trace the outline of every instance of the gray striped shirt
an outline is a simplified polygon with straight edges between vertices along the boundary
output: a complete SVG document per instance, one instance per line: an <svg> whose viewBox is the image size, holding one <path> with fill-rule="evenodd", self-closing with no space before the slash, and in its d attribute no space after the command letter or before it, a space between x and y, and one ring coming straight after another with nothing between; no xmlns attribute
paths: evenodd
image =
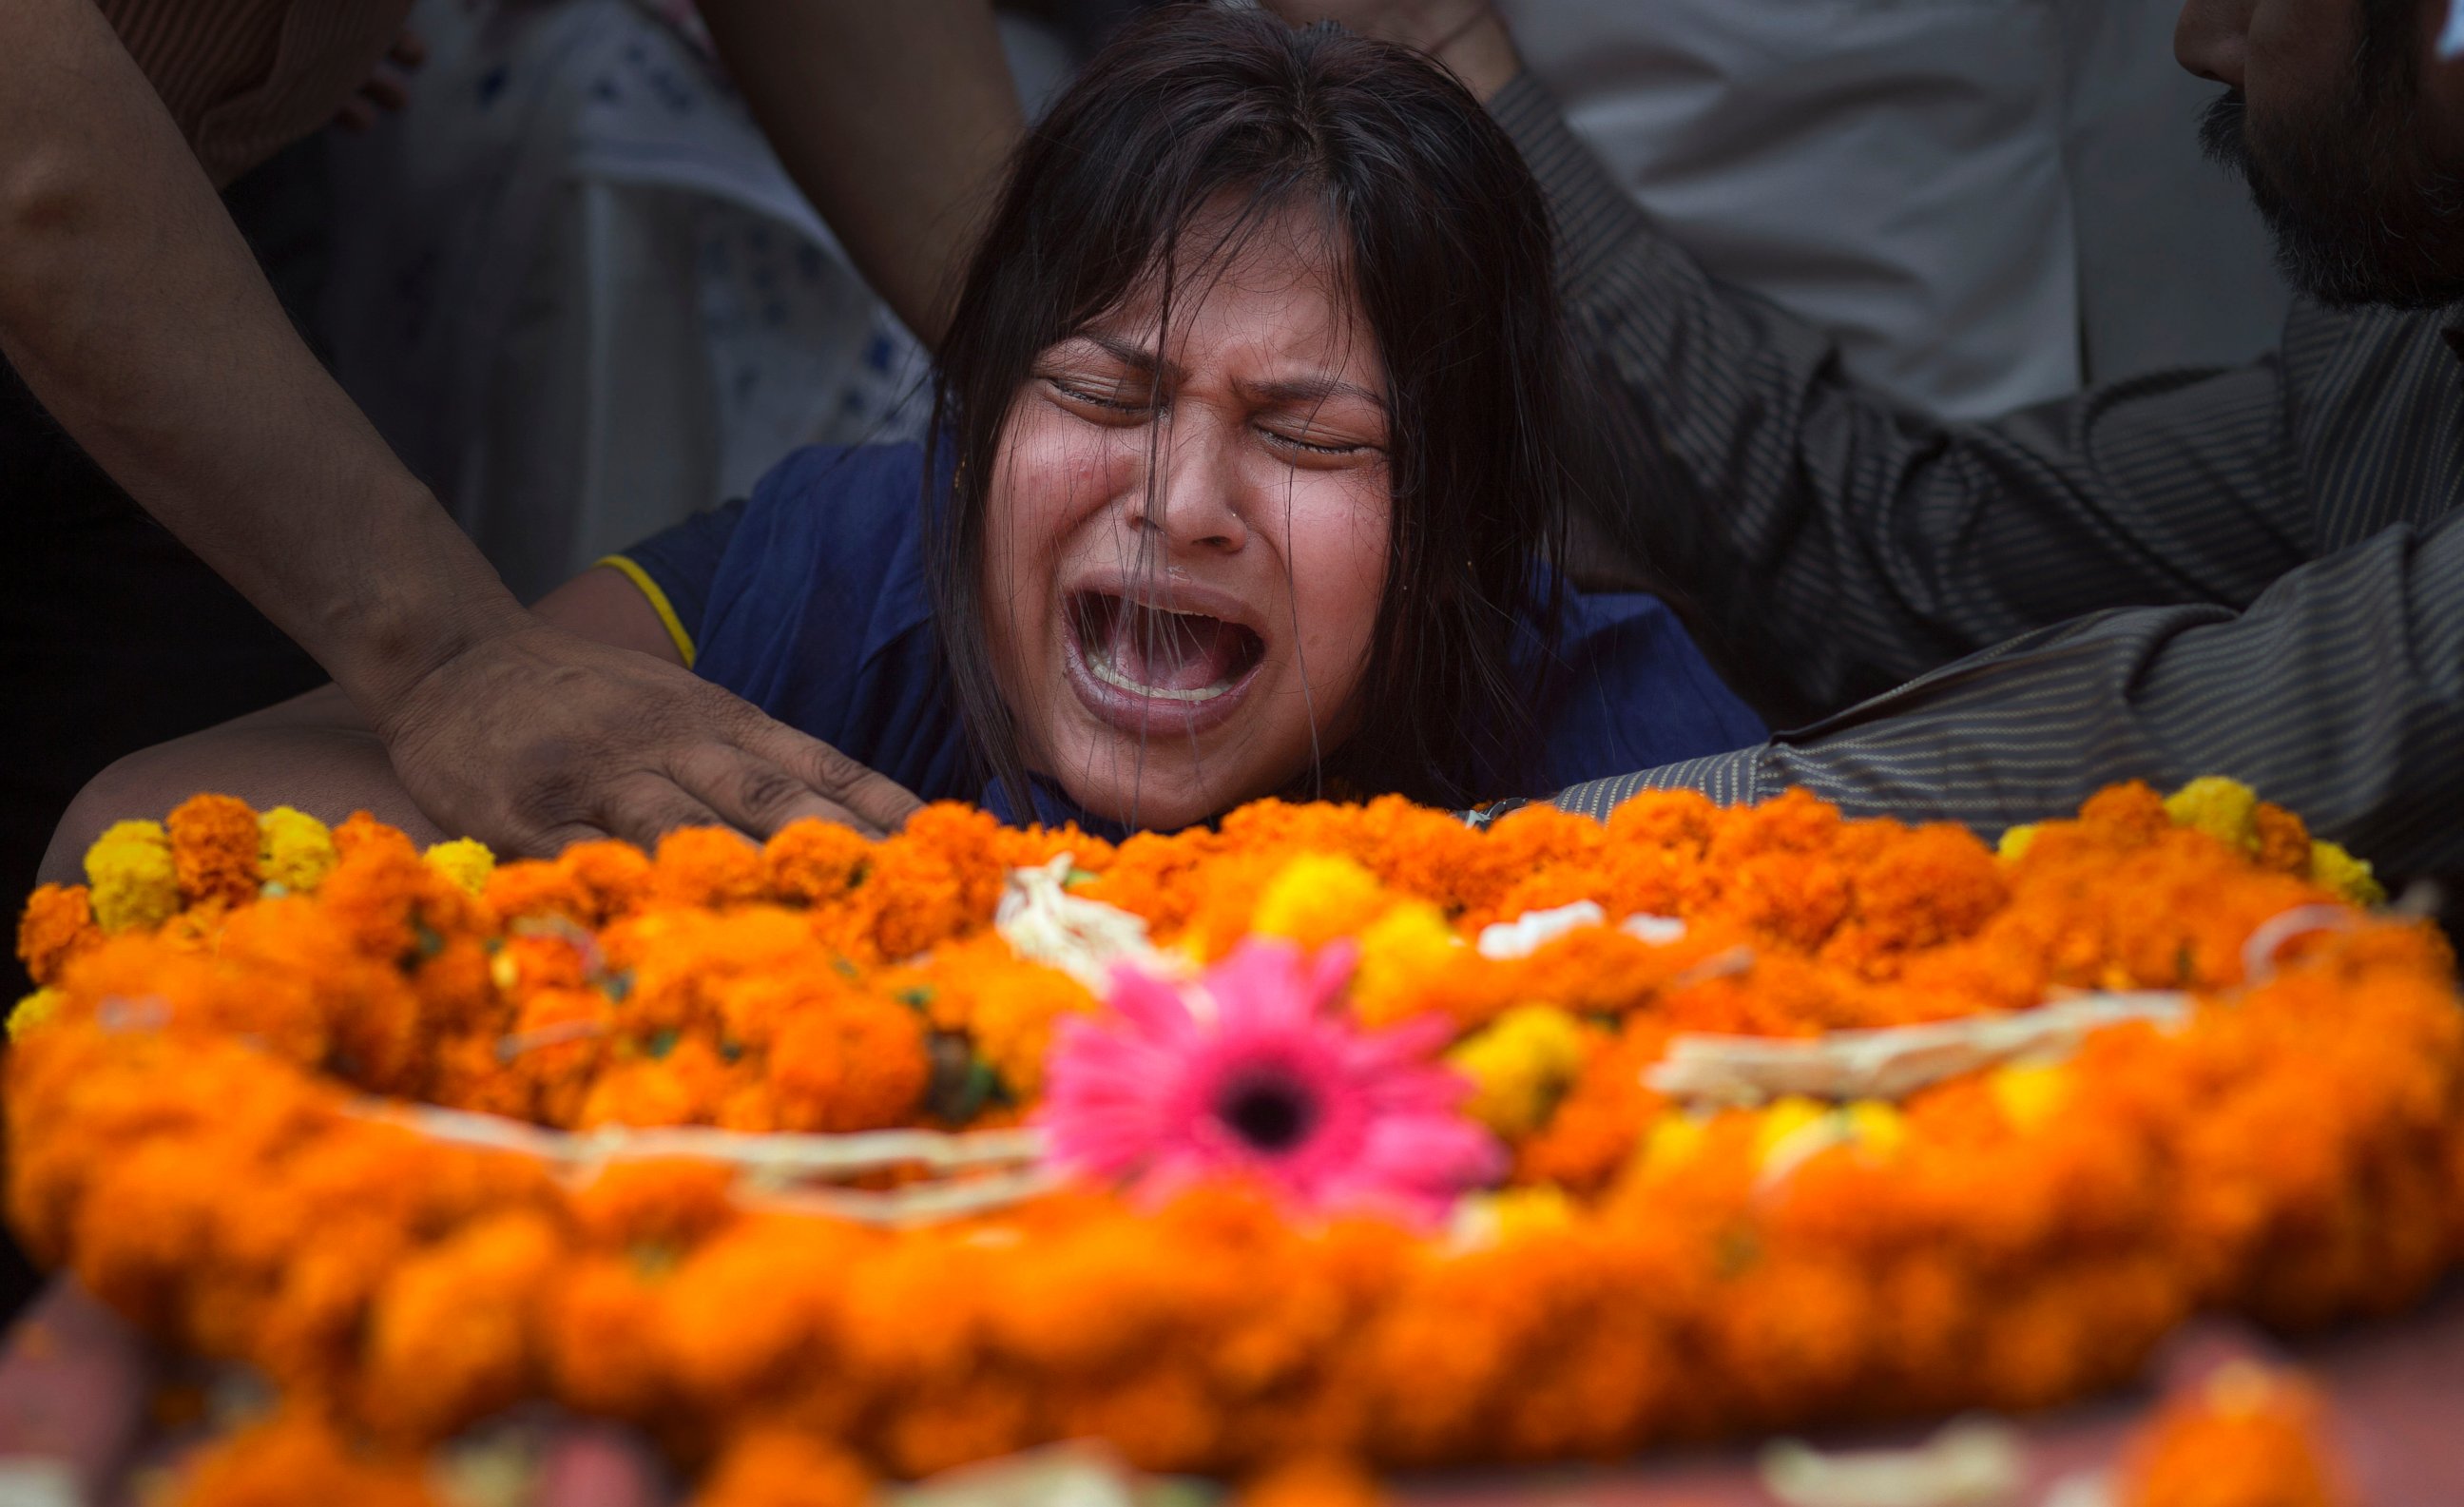
<svg viewBox="0 0 2464 1507"><path fill-rule="evenodd" d="M1960 821L1983 832L2071 810L2101 786L2138 777L2165 788L2208 772L2239 777L2396 875L2464 872L2464 370L2450 313L2348 312L2297 303L2278 352L2246 368L2164 373L2100 388L1985 423L1947 423L1851 386L1822 335L1765 301L1717 284L1663 237L1571 135L1544 90L1525 77L1492 100L1556 210L1565 297L1620 471L1596 521L1681 593L1707 654L1782 734L1761 746L1571 788L1557 804L1597 814L1639 788L1692 786L1732 803L1803 785L1853 813Z"/></svg>

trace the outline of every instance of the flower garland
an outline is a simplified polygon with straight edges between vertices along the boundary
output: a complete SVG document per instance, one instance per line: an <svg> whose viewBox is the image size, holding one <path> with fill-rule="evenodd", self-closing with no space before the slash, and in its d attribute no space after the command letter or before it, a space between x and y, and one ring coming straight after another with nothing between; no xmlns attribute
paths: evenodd
<svg viewBox="0 0 2464 1507"><path fill-rule="evenodd" d="M86 886L37 891L18 939L39 988L11 1020L9 1214L30 1247L168 1342L262 1371L283 1408L197 1473L190 1501L378 1499L337 1483L367 1474L412 1492L426 1450L533 1396L644 1428L723 1505L780 1500L783 1482L918 1474L1063 1437L1101 1436L1147 1468L1241 1473L1320 1459L1394 1466L1577 1456L1825 1419L2050 1403L2127 1378L2159 1338L2201 1306L2299 1324L2409 1303L2464 1247L2464 1030L2446 947L2429 924L2354 909L2368 875L2276 809L2205 782L2168 802L2128 785L1991 852L1960 829L1851 821L1802 793L1730 810L1687 794L1639 795L1602 822L1529 809L1478 831L1409 804L1246 807L1211 831L1106 842L933 807L886 842L807 823L758 847L714 830L492 867L466 846L428 853L364 816L336 828L208 795L96 844ZM1391 1083L1467 1195L1441 1230L1240 1163L1301 1145L1290 1104L1232 1113L1237 1095L1199 1095L1246 1148L1129 1199L1099 1179L938 1224L869 1226L751 1158L627 1154L616 1127L701 1126L743 1136L1067 1128L1073 1062L1117 1023L1080 978L1022 957L995 923L1014 874L1034 870L1144 922L1140 944L1184 961L1185 1018L1152 997L1142 1017L1165 1039L1196 1038L1214 987L1268 938L1303 1013L1250 1037ZM2057 1000L2157 992L2180 1005L1858 1097L1672 1097L1653 1073L1709 1036L1820 1041L2005 1017ZM601 1137L606 1155L551 1156L424 1132L421 1104ZM829 1173L839 1201L935 1176L922 1158Z"/></svg>

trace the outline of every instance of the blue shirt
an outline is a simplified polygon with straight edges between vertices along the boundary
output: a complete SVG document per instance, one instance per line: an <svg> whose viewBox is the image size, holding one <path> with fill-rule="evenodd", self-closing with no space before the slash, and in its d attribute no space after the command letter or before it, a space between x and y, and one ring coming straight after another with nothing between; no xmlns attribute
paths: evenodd
<svg viewBox="0 0 2464 1507"><path fill-rule="evenodd" d="M759 481L751 499L698 515L609 560L646 589L693 670L787 724L826 742L925 799L971 800L1008 817L1011 806L975 773L936 642L922 546L922 451L919 446L812 447L791 454ZM1765 726L1718 678L1666 606L1649 594L1566 592L1552 674L1520 665L1526 682L1549 687L1536 714L1545 789L1763 742ZM1087 820L1056 791L1037 791L1038 818Z"/></svg>

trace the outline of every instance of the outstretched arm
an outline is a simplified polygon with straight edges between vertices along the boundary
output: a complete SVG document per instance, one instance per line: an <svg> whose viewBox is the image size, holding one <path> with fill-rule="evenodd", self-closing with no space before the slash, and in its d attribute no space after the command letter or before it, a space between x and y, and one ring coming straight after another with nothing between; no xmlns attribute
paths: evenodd
<svg viewBox="0 0 2464 1507"><path fill-rule="evenodd" d="M405 469L297 338L179 132L91 0L11 0L0 9L0 351L61 425L125 490L330 671L420 811L511 853L537 853L601 831L645 839L674 824L717 819L762 832L799 815L824 815L879 830L896 825L913 805L879 786L849 780L847 761L685 672L594 644L523 610L423 486Z"/></svg>
<svg viewBox="0 0 2464 1507"><path fill-rule="evenodd" d="M45 881L76 882L86 848L111 824L127 818L157 818L200 790L232 795L261 809L286 804L334 824L362 809L426 843L450 834L427 818L395 773L384 744L348 698L330 685L230 722L130 755L108 767L81 791L56 828L40 873ZM608 664L605 675L624 684L625 677L686 673L676 645L641 591L615 569L603 566L586 571L541 601L538 615L560 630L587 642ZM879 775L842 759L838 781L872 805L913 807L914 798ZM615 787L656 778L652 769L627 766L622 751L610 749L596 773Z"/></svg>
<svg viewBox="0 0 2464 1507"><path fill-rule="evenodd" d="M787 5L772 0L702 0L699 10L727 68L792 178L825 219L867 280L927 345L938 345L951 300L1023 121L989 0L843 0Z"/></svg>

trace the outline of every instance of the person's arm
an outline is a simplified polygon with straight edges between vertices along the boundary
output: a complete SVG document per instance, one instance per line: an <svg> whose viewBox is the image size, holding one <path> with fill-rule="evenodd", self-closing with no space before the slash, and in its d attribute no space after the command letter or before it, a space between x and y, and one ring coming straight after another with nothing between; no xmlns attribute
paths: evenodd
<svg viewBox="0 0 2464 1507"><path fill-rule="evenodd" d="M2138 379L1974 424L1950 423L1903 408L1846 378L1829 338L1767 301L1721 285L1661 233L1571 134L1544 91L1526 76L1501 90L1491 104L1549 192L1560 228L1560 270L1580 350L1596 379L1595 406L1622 465L1600 521L1679 588L1721 667L1779 722L1820 715L2014 636L2089 612L2129 605L2195 604L2240 609L2306 557L2309 534L2279 364Z"/></svg>
<svg viewBox="0 0 2464 1507"><path fill-rule="evenodd" d="M787 5L772 0L704 0L699 9L720 57L792 179L818 210L869 282L926 345L938 345L952 299L1007 157L1023 131L1020 107L989 0L843 0Z"/></svg>
<svg viewBox="0 0 2464 1507"><path fill-rule="evenodd" d="M520 609L478 553L317 363L293 329L176 127L91 0L11 0L0 9L0 349L47 410L130 495L320 661L383 741L390 765L423 812L509 853L541 852L603 831L645 839L672 825L715 819L762 832L803 814L833 817L876 830L894 826L913 805L884 783L866 783L835 753L685 673L565 633Z"/></svg>
<svg viewBox="0 0 2464 1507"><path fill-rule="evenodd" d="M2244 610L2196 606L2123 609L2087 616L1953 664L1838 716L1755 748L1571 788L1555 804L1599 815L1639 788L1697 787L1724 802L1756 801L1800 785L1856 813L1964 822L1990 839L2009 826L2069 813L2102 785L2138 777L2167 789L2207 773L2239 778L2397 879L2464 873L2464 514L2422 533L2401 525L2285 575Z"/></svg>
<svg viewBox="0 0 2464 1507"><path fill-rule="evenodd" d="M129 755L111 765L87 785L61 817L39 874L43 881L77 882L84 853L108 825L126 818L159 818L200 790L231 795L261 809L286 804L333 824L363 809L425 844L450 835L425 816L393 769L382 742L345 695L331 684L229 722ZM670 666L683 674L683 654L648 597L618 569L603 565L587 570L544 598L536 609L546 622L609 651L612 658L652 670ZM913 798L868 770L859 777L912 802Z"/></svg>
<svg viewBox="0 0 2464 1507"><path fill-rule="evenodd" d="M1434 53L1472 87L1516 142L1553 206L1562 287L1595 420L1619 463L1589 503L1602 526L1678 596L1714 662L1775 723L1818 716L2017 634L2098 609L2135 604L2209 604L2240 609L2303 558L2308 536L2278 366L2137 380L1982 424L1948 423L1900 407L1847 379L1826 336L1761 299L1722 285L1660 232L1573 135L1544 89L1520 69L1502 23L1481 0L1270 0L1287 16L1325 15Z"/></svg>

